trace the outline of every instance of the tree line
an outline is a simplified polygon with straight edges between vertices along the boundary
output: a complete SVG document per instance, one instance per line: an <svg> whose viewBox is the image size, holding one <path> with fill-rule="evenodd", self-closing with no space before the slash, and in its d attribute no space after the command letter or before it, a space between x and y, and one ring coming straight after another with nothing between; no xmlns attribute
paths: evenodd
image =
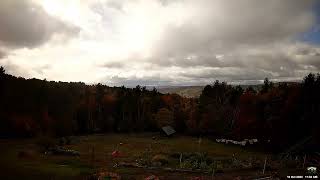
<svg viewBox="0 0 320 180"><path fill-rule="evenodd" d="M0 72L0 137L27 137L43 135L56 136L63 136L96 133L121 132L125 133L134 132L157 132L162 126L171 125L180 133L194 135L203 135L219 137L230 137L234 139L249 138L258 138L278 148L282 148L294 143L307 136L313 136L319 143L320 135L319 131L320 95L320 74L309 74L299 83L273 83L266 78L262 87L258 90L251 87L244 89L239 86L231 86L224 82L216 81L212 84L205 86L199 98L190 98L182 97L176 94L161 94L156 89L148 90L144 87L138 86L134 88L118 87L110 87L102 84L88 85L81 82L59 82L35 79L27 79L6 74L2 66Z"/></svg>

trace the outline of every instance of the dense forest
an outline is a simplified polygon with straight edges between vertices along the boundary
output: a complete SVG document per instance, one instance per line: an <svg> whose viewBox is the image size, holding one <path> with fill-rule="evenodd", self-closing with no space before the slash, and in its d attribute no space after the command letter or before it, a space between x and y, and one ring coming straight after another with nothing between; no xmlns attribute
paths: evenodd
<svg viewBox="0 0 320 180"><path fill-rule="evenodd" d="M258 138L263 142L267 142L276 148L282 148L294 143L306 137L312 136L316 142L320 142L319 122L320 104L320 75L310 74L305 77L301 83L272 83L266 78L262 87L258 92L252 88L243 89L239 86L231 86L224 82L217 81L212 84L205 86L199 98L190 98L182 97L176 94L161 94L155 88L150 91L144 87L138 86L134 88L118 87L110 87L102 84L88 85L81 82L59 82L35 79L27 79L6 74L5 69L1 66L0 77L0 137L29 137L42 135L51 136L61 136L97 133L121 132L125 133L134 132L152 132L159 131L160 126L171 125L180 133L194 135L204 135L216 137L230 137L234 139L249 138Z"/></svg>

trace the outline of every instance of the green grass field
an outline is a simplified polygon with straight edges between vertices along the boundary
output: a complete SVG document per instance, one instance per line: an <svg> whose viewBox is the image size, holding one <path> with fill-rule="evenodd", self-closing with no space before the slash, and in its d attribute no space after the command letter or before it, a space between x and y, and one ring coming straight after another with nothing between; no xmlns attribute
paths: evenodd
<svg viewBox="0 0 320 180"><path fill-rule="evenodd" d="M209 178L211 174L195 173L170 172L164 170L121 167L114 167L115 164L123 162L134 163L138 159L151 159L154 155L161 154L168 158L168 163L164 167L177 168L180 164L179 159L170 158L173 154L188 153L196 152L207 153L207 156L213 159L227 159L236 158L240 160L244 160L252 158L259 162L263 161L267 154L253 150L252 148L229 145L219 144L207 139L202 139L201 145L196 137L176 136L171 138L161 137L158 136L155 141L152 134L108 134L104 135L99 135L81 136L78 143L64 146L80 152L80 157L53 155L45 155L41 150L37 144L39 139L0 140L1 153L0 154L0 169L1 167L0 179L83 179L87 176L97 171L108 171L118 173L124 179L143 179L149 175L153 174L163 179L189 179L193 177L201 176ZM214 175L217 179L230 176L231 177L240 175L251 176L259 175L260 171L258 166L258 170L240 171L228 171L228 173L218 173ZM32 150L33 153L31 157L19 157L18 153L25 150ZM115 150L119 150L122 156L114 159L110 154ZM225 167L219 167L223 170Z"/></svg>

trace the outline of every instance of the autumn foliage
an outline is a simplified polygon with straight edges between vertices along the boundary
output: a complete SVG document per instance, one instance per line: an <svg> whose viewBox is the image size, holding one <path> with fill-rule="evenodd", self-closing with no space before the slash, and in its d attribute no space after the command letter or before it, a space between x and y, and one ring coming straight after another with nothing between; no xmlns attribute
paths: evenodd
<svg viewBox="0 0 320 180"><path fill-rule="evenodd" d="M0 73L0 137L35 136L43 135L60 136L94 133L119 132L135 132L158 131L162 126L171 125L180 133L224 137L231 137L235 139L248 138L258 138L277 147L282 148L307 136L312 136L319 139L320 89L320 75L308 74L301 83L273 83L267 79L261 87L257 88L250 87L243 89L239 86L233 86L217 81L210 85L205 86L199 98L190 98L182 97L176 94L161 94L155 89L151 90L138 86L134 88L112 87L100 84L90 86L80 82L58 82L35 79L29 79L19 78L6 74L3 68Z"/></svg>

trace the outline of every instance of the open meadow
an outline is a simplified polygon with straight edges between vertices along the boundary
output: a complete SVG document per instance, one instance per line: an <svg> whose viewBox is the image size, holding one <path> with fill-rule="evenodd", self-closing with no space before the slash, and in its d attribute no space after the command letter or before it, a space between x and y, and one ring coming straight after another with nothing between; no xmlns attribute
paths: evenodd
<svg viewBox="0 0 320 180"><path fill-rule="evenodd" d="M96 135L73 137L74 141L62 146L67 149L71 149L80 153L79 156L52 154L44 151L44 146L52 146L56 143L59 144L59 139L40 138L34 139L6 140L0 140L1 149L0 164L2 171L0 175L2 179L87 179L94 178L92 174L106 172L112 176L119 176L123 179L145 179L149 176L153 175L161 179L233 179L240 176L244 179L249 178L249 179L274 175L276 171L271 163L275 164L273 155L263 153L252 147L244 147L232 145L219 144L211 140L203 138L199 142L199 138L184 136L177 136L169 138L153 134L108 134L104 135ZM262 174L264 163L266 156L268 162L266 167L265 174ZM112 152L119 152L115 157Z"/></svg>

